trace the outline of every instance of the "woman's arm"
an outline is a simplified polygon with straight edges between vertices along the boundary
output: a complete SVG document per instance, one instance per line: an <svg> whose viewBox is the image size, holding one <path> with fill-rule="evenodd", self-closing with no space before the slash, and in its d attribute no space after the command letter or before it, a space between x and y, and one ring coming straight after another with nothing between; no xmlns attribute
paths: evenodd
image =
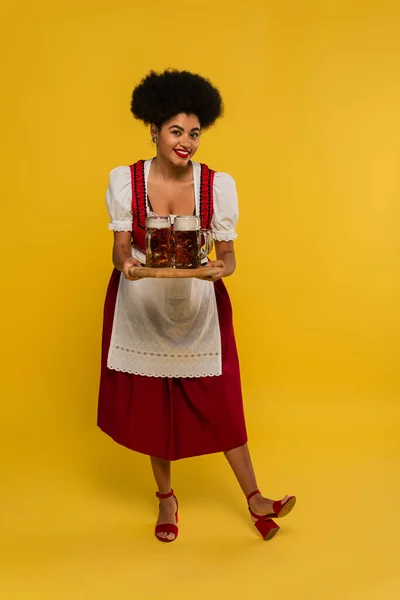
<svg viewBox="0 0 400 600"><path fill-rule="evenodd" d="M131 232L120 232L114 231L113 262L115 268L122 272L127 279L133 281L137 279L130 276L128 270L131 266L142 266L139 260L132 257L131 244Z"/></svg>
<svg viewBox="0 0 400 600"><path fill-rule="evenodd" d="M226 277L231 275L234 273L236 266L236 262L234 248L234 241L225 242L227 241L215 241L216 255L218 261L222 261L224 264L224 271L221 277Z"/></svg>
<svg viewBox="0 0 400 600"><path fill-rule="evenodd" d="M219 273L210 279L206 279L210 281L216 281L223 277L226 277L232 275L236 267L236 262L234 248L234 242L232 241L227 242L223 241L215 241L216 255L217 261L209 261L206 266L207 267L219 268Z"/></svg>

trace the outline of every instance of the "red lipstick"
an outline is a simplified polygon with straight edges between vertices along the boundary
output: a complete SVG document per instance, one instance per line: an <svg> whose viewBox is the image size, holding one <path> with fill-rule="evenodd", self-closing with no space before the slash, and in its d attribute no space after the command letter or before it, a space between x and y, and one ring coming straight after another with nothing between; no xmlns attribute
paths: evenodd
<svg viewBox="0 0 400 600"><path fill-rule="evenodd" d="M181 150L174 149L174 152L181 158L187 158L189 156L190 152Z"/></svg>

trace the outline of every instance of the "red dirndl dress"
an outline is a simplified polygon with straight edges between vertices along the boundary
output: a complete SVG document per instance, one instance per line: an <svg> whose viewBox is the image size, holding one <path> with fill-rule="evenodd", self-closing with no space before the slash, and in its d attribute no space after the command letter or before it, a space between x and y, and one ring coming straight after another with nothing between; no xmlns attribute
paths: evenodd
<svg viewBox="0 0 400 600"><path fill-rule="evenodd" d="M228 293L222 279L214 283L221 338L222 360L222 376L187 378L173 378L149 377L108 369L107 363L120 277L124 275L114 268L107 290L104 309L101 369L97 422L100 429L121 445L138 452L171 461L189 457L230 450L247 443L247 436L243 408L239 365L232 320L232 309ZM140 161L131 166L132 187L133 243L144 251L145 237L146 201L143 168L144 161ZM213 213L213 172L206 165L202 165L201 178L200 210L201 226L209 229Z"/></svg>

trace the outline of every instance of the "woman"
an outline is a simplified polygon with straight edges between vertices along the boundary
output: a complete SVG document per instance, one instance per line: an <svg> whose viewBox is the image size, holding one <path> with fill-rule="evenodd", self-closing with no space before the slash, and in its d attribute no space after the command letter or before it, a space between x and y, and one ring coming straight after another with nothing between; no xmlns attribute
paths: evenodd
<svg viewBox="0 0 400 600"><path fill-rule="evenodd" d="M134 90L131 105L133 116L148 125L156 148L155 158L112 170L107 195L107 204L111 220L109 228L114 231L113 261L115 268L111 277L105 302L98 418L98 426L117 442L135 451L149 455L158 491L159 513L155 534L161 542L171 542L178 536L178 502L171 488L171 461L216 452L224 453L247 499L253 521L264 539L271 539L279 528L272 519L286 515L294 506L295 498L290 496L274 502L259 493L249 453L242 401L239 367L233 329L230 300L222 279L235 271L234 239L238 213L235 181L228 174L214 171L193 161L203 131L212 125L222 114L222 99L217 89L201 76L184 71L168 70L160 74L150 72ZM207 262L218 271L211 281L195 278L174 280L136 279L129 274L130 267L145 264L144 244L145 218L151 211L159 216L196 214L200 217L202 226L211 230L215 243L217 260Z"/></svg>

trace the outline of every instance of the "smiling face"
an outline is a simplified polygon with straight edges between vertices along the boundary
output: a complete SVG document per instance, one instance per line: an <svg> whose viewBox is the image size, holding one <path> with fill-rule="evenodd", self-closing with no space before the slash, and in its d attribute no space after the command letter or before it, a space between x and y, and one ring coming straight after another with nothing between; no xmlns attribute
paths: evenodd
<svg viewBox="0 0 400 600"><path fill-rule="evenodd" d="M200 123L198 117L192 114L179 113L163 124L159 131L155 125L151 125L151 135L158 137L157 146L157 155L170 162L177 167L182 167L186 166L197 150L199 146L200 138Z"/></svg>

